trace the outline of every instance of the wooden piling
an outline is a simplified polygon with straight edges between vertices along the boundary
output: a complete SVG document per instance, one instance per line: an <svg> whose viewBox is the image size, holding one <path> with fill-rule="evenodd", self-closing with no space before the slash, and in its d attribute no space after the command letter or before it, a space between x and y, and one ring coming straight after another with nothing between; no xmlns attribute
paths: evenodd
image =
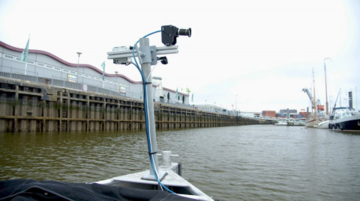
<svg viewBox="0 0 360 201"><path fill-rule="evenodd" d="M76 90L18 80L4 78L0 78L0 132L40 132L63 131L111 131L134 130L145 130L145 115L142 101L125 97L120 97ZM177 106L160 103L155 103L155 121L157 130L194 128L203 127L213 127L239 125L258 124L258 120L242 118L228 115L198 110L193 108Z"/></svg>

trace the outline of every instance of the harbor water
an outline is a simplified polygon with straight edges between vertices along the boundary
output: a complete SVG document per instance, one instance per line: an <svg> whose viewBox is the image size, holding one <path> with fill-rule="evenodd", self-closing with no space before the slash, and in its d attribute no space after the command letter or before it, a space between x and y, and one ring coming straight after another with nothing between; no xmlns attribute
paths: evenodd
<svg viewBox="0 0 360 201"><path fill-rule="evenodd" d="M162 131L157 132L158 151L169 150L180 156L172 160L182 163L182 176L214 199L225 200L360 200L360 133L334 131L325 129L307 129L303 127L295 127L263 125L241 126ZM37 180L54 180L68 182L93 182L120 175L142 171L148 168L146 137L143 131L135 132L61 132L41 133L0 133L0 180L6 180L16 178L29 178Z"/></svg>

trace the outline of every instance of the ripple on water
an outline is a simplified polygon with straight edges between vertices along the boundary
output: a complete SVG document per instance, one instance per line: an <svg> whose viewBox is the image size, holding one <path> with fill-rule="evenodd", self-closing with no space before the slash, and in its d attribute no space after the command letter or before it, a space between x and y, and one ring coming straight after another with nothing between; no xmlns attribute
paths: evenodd
<svg viewBox="0 0 360 201"><path fill-rule="evenodd" d="M344 134L327 130L303 129L298 127L250 126L158 131L157 135L159 151L169 150L180 156L173 161L181 162L183 166L183 176L196 186L209 195L222 200L357 200L360 196L360 153L360 135ZM73 182L92 182L116 176L148 169L148 159L145 132L81 132L65 133L31 134L0 133L0 179L22 178L45 179Z"/></svg>

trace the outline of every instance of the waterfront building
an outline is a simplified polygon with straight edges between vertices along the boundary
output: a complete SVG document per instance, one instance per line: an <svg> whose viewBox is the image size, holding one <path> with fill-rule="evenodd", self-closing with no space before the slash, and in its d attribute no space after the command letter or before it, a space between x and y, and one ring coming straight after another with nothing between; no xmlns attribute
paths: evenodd
<svg viewBox="0 0 360 201"><path fill-rule="evenodd" d="M103 80L103 71L96 67L88 64L71 63L48 52L40 50L29 50L27 64L20 59L23 49L12 46L0 41L0 76L11 78L24 80L74 89L83 91L87 91L117 96L123 96L135 99L143 100L143 93L142 82L132 80L124 75L117 73L113 74L105 72ZM153 77L152 82L154 97L154 102L161 102L165 103L192 107L189 103L189 95L185 93L179 92L162 86L161 78L157 77Z"/></svg>

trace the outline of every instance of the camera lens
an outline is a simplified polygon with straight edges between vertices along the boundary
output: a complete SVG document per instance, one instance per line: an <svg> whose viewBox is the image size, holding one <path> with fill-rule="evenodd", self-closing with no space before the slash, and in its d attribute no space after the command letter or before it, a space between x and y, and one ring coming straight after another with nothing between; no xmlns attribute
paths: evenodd
<svg viewBox="0 0 360 201"><path fill-rule="evenodd" d="M187 29L179 29L179 35L181 35L191 37L191 28Z"/></svg>

